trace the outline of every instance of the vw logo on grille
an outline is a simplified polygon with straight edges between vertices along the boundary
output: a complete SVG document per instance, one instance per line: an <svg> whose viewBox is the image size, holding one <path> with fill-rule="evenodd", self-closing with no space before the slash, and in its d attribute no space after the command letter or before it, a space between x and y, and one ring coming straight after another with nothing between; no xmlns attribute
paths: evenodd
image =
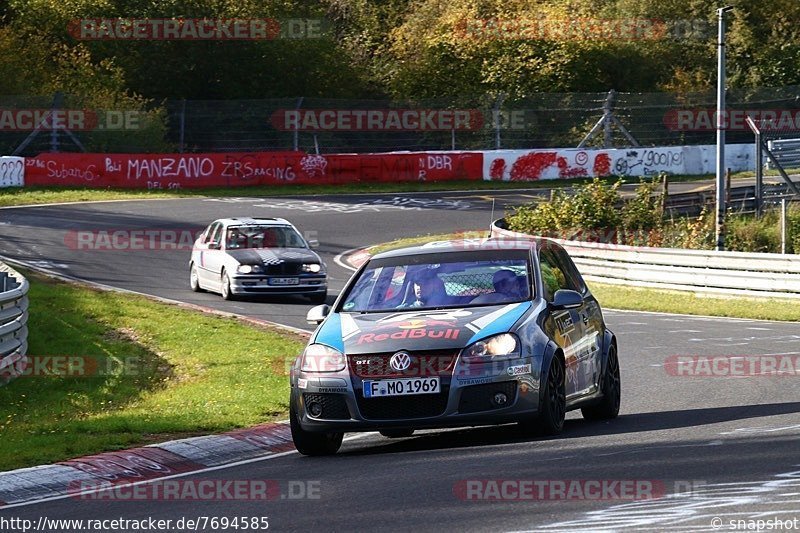
<svg viewBox="0 0 800 533"><path fill-rule="evenodd" d="M403 371L409 368L411 364L411 357L407 352L401 351L393 354L389 361L389 364L391 368L397 371Z"/></svg>

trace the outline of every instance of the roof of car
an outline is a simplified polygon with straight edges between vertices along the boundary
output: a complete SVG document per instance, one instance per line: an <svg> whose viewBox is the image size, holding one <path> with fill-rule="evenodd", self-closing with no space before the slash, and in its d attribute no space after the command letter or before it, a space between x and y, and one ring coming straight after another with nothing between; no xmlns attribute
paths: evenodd
<svg viewBox="0 0 800 533"><path fill-rule="evenodd" d="M479 251L528 250L536 247L549 240L537 237L518 239L496 238L452 240L428 242L422 245L391 250L377 254L373 258L379 259L413 255L436 253L449 253Z"/></svg>
<svg viewBox="0 0 800 533"><path fill-rule="evenodd" d="M234 225L291 225L290 222L282 218L258 217L232 217L216 220L227 226Z"/></svg>

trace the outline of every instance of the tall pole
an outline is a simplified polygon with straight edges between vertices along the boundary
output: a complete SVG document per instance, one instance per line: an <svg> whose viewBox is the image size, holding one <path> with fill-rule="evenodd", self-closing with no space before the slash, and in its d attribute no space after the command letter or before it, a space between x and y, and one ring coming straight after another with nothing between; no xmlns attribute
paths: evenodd
<svg viewBox="0 0 800 533"><path fill-rule="evenodd" d="M717 135L716 160L716 243L715 250L724 250L724 227L726 206L725 201L725 135L727 118L725 112L726 59L725 54L725 13L733 8L729 6L718 9L718 44L717 101L716 123Z"/></svg>

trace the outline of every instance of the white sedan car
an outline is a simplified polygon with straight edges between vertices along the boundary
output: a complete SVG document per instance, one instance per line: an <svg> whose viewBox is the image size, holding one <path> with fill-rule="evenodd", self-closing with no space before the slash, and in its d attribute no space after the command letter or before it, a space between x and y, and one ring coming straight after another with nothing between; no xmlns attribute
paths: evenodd
<svg viewBox="0 0 800 533"><path fill-rule="evenodd" d="M233 299L237 296L249 294L300 294L308 296L315 303L324 303L327 296L327 281L326 266L318 254L310 249L318 244L316 240L306 241L297 229L288 220L277 218L229 218L213 221L195 242L190 261L190 286L193 291L207 290L220 293L224 299Z"/></svg>

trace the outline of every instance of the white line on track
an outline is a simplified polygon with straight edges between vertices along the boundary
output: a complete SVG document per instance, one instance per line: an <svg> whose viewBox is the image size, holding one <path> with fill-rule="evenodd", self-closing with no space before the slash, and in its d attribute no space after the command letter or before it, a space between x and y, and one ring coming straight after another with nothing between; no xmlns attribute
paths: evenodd
<svg viewBox="0 0 800 533"><path fill-rule="evenodd" d="M341 267L348 270L355 272L357 269L349 265L343 261L343 257L348 255L359 250L364 249L360 247L359 248L355 248L347 250L339 254L334 257L334 262Z"/></svg>

